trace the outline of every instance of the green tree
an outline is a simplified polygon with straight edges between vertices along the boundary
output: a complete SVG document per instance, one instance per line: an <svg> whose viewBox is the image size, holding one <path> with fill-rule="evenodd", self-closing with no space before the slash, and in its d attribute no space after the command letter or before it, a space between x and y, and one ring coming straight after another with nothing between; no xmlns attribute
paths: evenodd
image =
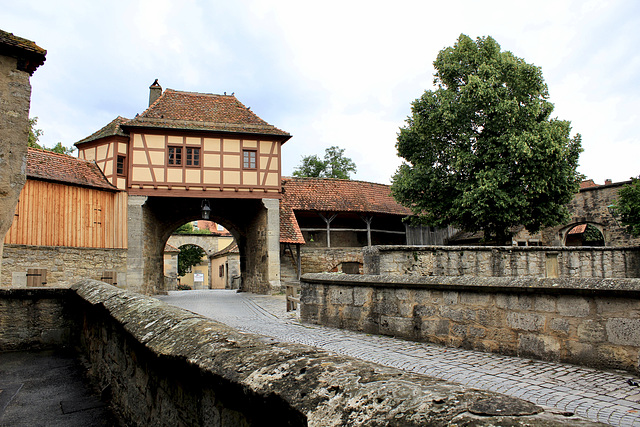
<svg viewBox="0 0 640 427"><path fill-rule="evenodd" d="M411 208L420 223L435 226L453 225L467 231L484 231L485 240L503 244L509 241L509 228L522 224L531 232L568 220L568 212L565 206L579 189L580 174L576 172L579 155L582 151L580 134L570 138L570 122L551 117L554 105L547 101L549 94L540 69L506 51L502 52L498 43L491 36L474 40L462 34L455 45L441 50L434 63L436 89L427 91L412 103L412 114L400 131L396 145L399 155L406 160L392 177L392 191L397 201Z"/></svg>
<svg viewBox="0 0 640 427"><path fill-rule="evenodd" d="M632 182L622 187L619 191L619 196L614 206L616 214L620 216L620 221L634 237L640 237L640 176L637 178L632 178Z"/></svg>
<svg viewBox="0 0 640 427"><path fill-rule="evenodd" d="M206 253L203 249L198 246L190 244L186 244L179 247L180 251L178 255L178 275L183 276L189 272L191 267L199 264Z"/></svg>
<svg viewBox="0 0 640 427"><path fill-rule="evenodd" d="M42 136L43 132L41 129L36 129L38 117L34 117L29 119L29 126L28 147L42 149L42 147L38 143L40 136Z"/></svg>
<svg viewBox="0 0 640 427"><path fill-rule="evenodd" d="M43 134L43 130L36 128L38 119L38 116L33 118L29 119L29 126L28 147L47 150L60 154L71 154L75 150L73 147L69 148L63 146L61 142L58 142L53 148L49 148L42 146L38 143L39 139Z"/></svg>
<svg viewBox="0 0 640 427"><path fill-rule="evenodd" d="M176 229L173 233L174 234L212 234L211 230L205 229L195 229L192 224L191 222L187 222Z"/></svg>
<svg viewBox="0 0 640 427"><path fill-rule="evenodd" d="M301 163L293 173L293 176L300 177L312 177L329 178L350 179L350 173L356 173L356 164L349 158L344 156L344 150L336 146L332 146L325 150L324 160L315 155L307 156L303 157Z"/></svg>

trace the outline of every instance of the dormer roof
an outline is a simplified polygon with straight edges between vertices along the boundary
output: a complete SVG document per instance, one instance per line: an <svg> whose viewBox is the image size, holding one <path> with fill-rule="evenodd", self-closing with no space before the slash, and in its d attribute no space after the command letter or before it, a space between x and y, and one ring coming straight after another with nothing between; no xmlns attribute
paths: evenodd
<svg viewBox="0 0 640 427"><path fill-rule="evenodd" d="M101 139L106 137L113 136L119 136L128 137L128 134L122 129L122 125L128 122L130 120L123 117L119 116L118 117L102 128L91 135L73 144L77 146L77 145Z"/></svg>

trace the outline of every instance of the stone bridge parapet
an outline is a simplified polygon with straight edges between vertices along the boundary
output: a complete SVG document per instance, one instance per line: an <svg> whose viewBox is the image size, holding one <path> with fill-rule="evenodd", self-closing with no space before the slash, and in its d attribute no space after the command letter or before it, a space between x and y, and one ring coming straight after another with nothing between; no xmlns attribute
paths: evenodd
<svg viewBox="0 0 640 427"><path fill-rule="evenodd" d="M47 345L79 345L91 364L91 372L127 425L197 425L218 426L241 425L341 426L346 425L502 425L525 426L570 425L597 425L577 418L560 415L520 400L333 354L305 346L277 342L271 339L238 332L228 327L190 312L167 305L153 298L121 290L97 281L85 280L68 290L26 289L0 290L0 350ZM9 322L13 325L9 332L4 328Z"/></svg>
<svg viewBox="0 0 640 427"><path fill-rule="evenodd" d="M343 275L319 273L302 275L301 284L301 319L307 322L376 334L390 335L412 340L468 349L582 365L602 369L623 369L635 373L639 372L640 340L640 279L603 279L476 277L425 277L389 275Z"/></svg>

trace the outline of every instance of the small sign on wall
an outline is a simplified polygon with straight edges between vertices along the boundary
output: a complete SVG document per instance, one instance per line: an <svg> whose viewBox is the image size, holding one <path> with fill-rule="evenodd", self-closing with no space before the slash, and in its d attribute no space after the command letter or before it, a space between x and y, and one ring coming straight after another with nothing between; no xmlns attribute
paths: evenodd
<svg viewBox="0 0 640 427"><path fill-rule="evenodd" d="M194 282L204 282L204 273L194 273Z"/></svg>

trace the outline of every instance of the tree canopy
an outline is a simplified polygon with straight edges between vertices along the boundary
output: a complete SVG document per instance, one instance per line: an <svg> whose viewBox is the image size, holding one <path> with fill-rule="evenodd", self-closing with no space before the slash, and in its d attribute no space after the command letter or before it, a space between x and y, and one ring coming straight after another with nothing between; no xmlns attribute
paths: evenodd
<svg viewBox="0 0 640 427"><path fill-rule="evenodd" d="M191 267L199 264L206 253L203 249L198 246L190 244L180 246L180 251L178 255L178 275L183 276L190 271Z"/></svg>
<svg viewBox="0 0 640 427"><path fill-rule="evenodd" d="M580 174L576 171L579 155L582 151L580 134L570 137L570 122L551 117L553 106L548 100L549 94L540 69L507 51L501 51L500 45L491 37L482 37L475 41L462 34L455 44L440 51L434 63L436 89L427 91L412 103L412 115L408 117L406 126L400 129L396 145L399 155L406 160L392 177L392 191L397 201L411 208L421 223L434 226L452 225L470 232L484 231L485 240L503 244L508 241L510 227L523 225L531 232L566 221L569 214L565 206L579 189Z"/></svg>
<svg viewBox="0 0 640 427"><path fill-rule="evenodd" d="M174 234L201 234L205 235L212 234L211 230L205 229L196 229L194 228L192 222L188 222L178 227L173 233Z"/></svg>
<svg viewBox="0 0 640 427"><path fill-rule="evenodd" d="M620 221L634 237L640 237L640 176L637 178L632 178L632 182L622 187L619 191L619 196L614 206L616 214L620 216Z"/></svg>
<svg viewBox="0 0 640 427"><path fill-rule="evenodd" d="M301 163L293 173L293 176L300 177L310 177L331 178L350 179L350 174L356 172L356 164L349 158L344 156L344 150L336 146L332 146L325 150L324 159L320 159L317 155L312 155L303 157Z"/></svg>
<svg viewBox="0 0 640 427"><path fill-rule="evenodd" d="M38 143L39 139L44 133L41 129L36 128L38 117L33 118L29 119L29 126L28 147L34 148L41 149L54 152L60 154L71 154L74 150L74 148L68 148L64 146L59 141L53 148L49 148L42 146Z"/></svg>

